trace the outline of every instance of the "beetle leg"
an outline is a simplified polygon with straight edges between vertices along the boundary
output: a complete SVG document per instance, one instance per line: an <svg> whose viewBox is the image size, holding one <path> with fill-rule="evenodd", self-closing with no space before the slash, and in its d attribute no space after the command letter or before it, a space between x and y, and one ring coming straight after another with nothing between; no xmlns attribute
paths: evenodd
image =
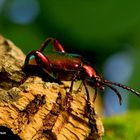
<svg viewBox="0 0 140 140"><path fill-rule="evenodd" d="M83 84L83 82L81 82L77 90L77 94L79 92L81 92Z"/></svg>
<svg viewBox="0 0 140 140"><path fill-rule="evenodd" d="M26 57L24 65L23 70L26 74L26 76L31 76L33 72L36 76L37 73L37 75L43 77L41 78L52 80L56 82L59 82L60 84L59 80L56 79L54 75L54 74L51 69L51 65L50 62L46 56L39 51L33 51L29 53ZM36 73L36 74L34 73L35 71Z"/></svg>
<svg viewBox="0 0 140 140"><path fill-rule="evenodd" d="M50 62L46 56L39 51L36 51L35 55L35 59L38 65L40 65L45 69L43 70L48 70L46 71L51 72L51 67Z"/></svg>
<svg viewBox="0 0 140 140"><path fill-rule="evenodd" d="M65 51L63 47L57 39L54 39L53 44L54 47L56 51L59 51L64 53Z"/></svg>
<svg viewBox="0 0 140 140"><path fill-rule="evenodd" d="M69 91L70 92L72 92L74 81L74 80L71 81L71 85Z"/></svg>
<svg viewBox="0 0 140 140"><path fill-rule="evenodd" d="M73 101L73 99L70 93L72 92L73 88L74 81L75 81L79 73L79 72L78 70L76 74L74 74L73 80L72 78L70 89L69 87L69 92L66 93L66 107L68 112L72 111L71 110L70 107L71 107L70 103L72 99Z"/></svg>
<svg viewBox="0 0 140 140"><path fill-rule="evenodd" d="M78 76L80 72L81 71L77 71L74 75L72 79L71 84L69 91L70 92L72 92L74 82Z"/></svg>
<svg viewBox="0 0 140 140"><path fill-rule="evenodd" d="M51 38L52 37L48 38L44 41L39 50L41 52L43 52L45 48L46 48L49 43L52 43L53 46L55 51L64 52L66 51L64 49L57 39Z"/></svg>
<svg viewBox="0 0 140 140"><path fill-rule="evenodd" d="M30 57L33 55L35 55L36 51L33 51L28 54L27 55L25 61L24 66L27 66L29 63Z"/></svg>
<svg viewBox="0 0 140 140"><path fill-rule="evenodd" d="M75 75L72 81L71 80L71 85L69 91L70 92L72 92L73 88L73 85L76 78L76 77Z"/></svg>
<svg viewBox="0 0 140 140"><path fill-rule="evenodd" d="M27 55L25 59L24 65L22 69L26 74L26 78L25 76L20 82L20 84L23 84L27 79L30 75L30 71L28 74L29 69L28 71L29 67L29 64L30 58L33 54L34 56L36 51L33 51L28 54Z"/></svg>
<svg viewBox="0 0 140 140"><path fill-rule="evenodd" d="M97 87L96 86L94 87L95 93L93 98L93 102L94 104L97 97Z"/></svg>
<svg viewBox="0 0 140 140"><path fill-rule="evenodd" d="M93 102L94 104L97 97L97 86L94 85L94 89L95 91L93 99ZM77 91L78 92L80 92L82 87L83 82L82 81ZM89 94L88 90L86 85L88 84L85 84L84 86L86 90L86 93ZM88 99L87 98L87 100L88 100Z"/></svg>
<svg viewBox="0 0 140 140"><path fill-rule="evenodd" d="M54 39L50 37L51 38L47 38L42 44L39 50L41 52L43 52L45 48L49 43L53 42Z"/></svg>
<svg viewBox="0 0 140 140"><path fill-rule="evenodd" d="M86 92L87 96L87 100L90 104L90 100L89 91L88 90L86 81L84 79L83 84L84 85Z"/></svg>
<svg viewBox="0 0 140 140"><path fill-rule="evenodd" d="M83 86L84 85L86 92L87 96L86 105L86 110L87 116L89 120L89 125L91 128L91 132L92 132L94 128L96 132L97 130L98 132L96 125L96 121L94 116L95 114L95 112L91 106L89 92L87 87L87 83L85 79L83 82Z"/></svg>
<svg viewBox="0 0 140 140"><path fill-rule="evenodd" d="M72 92L73 88L74 81L75 81L79 73L79 71L75 74L74 75L73 79L72 77L71 85L69 89L69 92L66 93L66 107L68 112L72 111L71 110L70 107L71 107L70 103L72 99L73 101L73 98L70 93Z"/></svg>

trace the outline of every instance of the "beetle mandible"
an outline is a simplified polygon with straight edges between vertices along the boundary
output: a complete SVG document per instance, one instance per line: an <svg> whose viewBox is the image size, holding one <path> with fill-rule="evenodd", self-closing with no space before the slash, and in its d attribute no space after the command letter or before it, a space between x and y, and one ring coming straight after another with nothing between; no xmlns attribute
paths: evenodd
<svg viewBox="0 0 140 140"><path fill-rule="evenodd" d="M95 101L97 94L97 89L104 90L106 86L113 90L116 95L118 96L120 105L122 103L122 99L120 94L118 90L115 87L115 86L120 87L129 91L140 97L140 93L129 87L122 84L105 80L97 74L94 68L86 62L85 62L83 57L82 56L77 54L67 53L57 39L51 38L47 38L38 50L34 51L31 51L26 57L24 67L24 71L27 72L28 72L28 67L31 66L36 66L40 67L43 72L53 79L59 81L65 80L66 81L71 81L70 92L72 92L73 85L76 80L82 80L82 82L85 88L87 96L87 101L91 100L90 99L88 90L87 85L90 85L94 87L95 91L95 93L93 101ZM54 50L52 51L46 51L46 56L43 52L45 49L51 42L52 45Z"/></svg>

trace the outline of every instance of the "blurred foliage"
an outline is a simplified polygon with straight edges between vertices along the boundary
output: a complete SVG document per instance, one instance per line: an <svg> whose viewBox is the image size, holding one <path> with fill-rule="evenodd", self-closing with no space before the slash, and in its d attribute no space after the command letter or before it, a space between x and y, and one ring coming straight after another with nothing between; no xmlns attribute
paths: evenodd
<svg viewBox="0 0 140 140"><path fill-rule="evenodd" d="M132 112L127 113L127 114L116 116L114 116L107 118L104 119L105 134L103 138L103 140L140 140L140 122L139 120L140 112L137 111L137 112L132 111Z"/></svg>
<svg viewBox="0 0 140 140"><path fill-rule="evenodd" d="M140 50L137 50L135 53L135 58L134 56L135 61L134 59L135 65L134 66L134 70L133 74L129 83L131 86L132 87L138 91L140 91L140 60L139 62L140 58ZM131 95L129 95L129 109L134 109L132 110L136 109L134 110L139 109L140 109L140 99L139 101L138 97Z"/></svg>
<svg viewBox="0 0 140 140"><path fill-rule="evenodd" d="M98 48L95 49L101 48L105 46L110 47L112 50L115 46L116 48L116 43L118 43L122 41L129 41L130 37L132 40L132 35L137 34L139 35L140 27L139 22L140 24L140 15L139 17L140 11L139 7L140 1L136 0L132 4L132 0L122 0L124 1L119 0L113 1L109 0L105 1L87 0L89 1L79 0L75 1L73 0L69 1L61 0L59 1L54 0L50 1L45 1L40 4L46 5L47 6L42 6L43 12L47 11L45 15L44 16L51 21L50 25L54 25L55 22L55 27L57 26L63 32L67 33L75 38L81 42L81 41L88 45L90 43L95 44L93 43L98 44Z"/></svg>
<svg viewBox="0 0 140 140"><path fill-rule="evenodd" d="M89 49L94 51L102 56L106 55L116 50L121 49L123 43L131 43L134 47L139 47L140 23L140 11L139 7L140 1L136 0L132 2L131 0L122 0L124 1L119 0L113 1L109 0L105 1L88 0L88 1L81 0L73 1L75 0L67 1L63 0L39 1L38 2L40 6L40 12L36 20L32 23L25 25L11 23L7 17L7 12L9 9L10 5L14 0L9 1L7 0L5 4L4 8L1 13L1 23L0 25L1 29L1 33L6 34L9 38L13 37L17 41L16 37L20 36L24 37L26 36L32 39L27 43L24 41L26 45L21 44L20 46L24 48L31 42L36 46L38 45L39 41L48 36L52 36L56 37L62 41L62 42L67 43L68 49L72 49L79 48L85 50ZM17 29L17 33L13 32ZM35 39L38 38L38 41ZM21 39L21 43L23 42ZM18 40L18 44L20 43Z"/></svg>

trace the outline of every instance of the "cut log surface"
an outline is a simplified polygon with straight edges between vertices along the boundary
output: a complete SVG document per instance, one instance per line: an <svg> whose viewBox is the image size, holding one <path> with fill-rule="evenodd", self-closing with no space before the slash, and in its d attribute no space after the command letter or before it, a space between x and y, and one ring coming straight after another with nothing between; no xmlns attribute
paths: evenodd
<svg viewBox="0 0 140 140"><path fill-rule="evenodd" d="M25 56L19 48L18 48L10 41L1 36L0 37L0 139L5 137L10 134L9 129L13 134L7 138L11 139L16 135L18 139L27 140L86 140L101 140L104 132L104 129L100 118L97 114L95 110L94 104L91 103L90 113L87 111L88 107L86 99L86 94L83 92L74 92L70 93L69 88L64 84L60 85L57 83L46 82L42 80L42 77L33 76L29 77L24 80L26 76L22 70L23 64L24 64ZM5 132L5 128L9 130Z"/></svg>

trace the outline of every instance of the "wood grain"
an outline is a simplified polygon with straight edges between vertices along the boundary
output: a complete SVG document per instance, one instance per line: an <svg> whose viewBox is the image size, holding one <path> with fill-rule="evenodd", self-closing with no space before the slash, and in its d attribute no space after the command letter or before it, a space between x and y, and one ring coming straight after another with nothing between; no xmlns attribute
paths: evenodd
<svg viewBox="0 0 140 140"><path fill-rule="evenodd" d="M13 136L16 135L23 140L77 140L101 140L103 135L104 131L103 125L100 118L97 114L94 105L91 101L92 109L92 120L89 120L89 114L87 114L86 109L87 108L86 95L84 92L76 92L69 93L69 88L64 84L59 85L58 83L48 82L43 81L41 77L34 76L28 77L23 83L22 81L26 76L22 70L24 62L25 56L19 48L18 48L10 41L1 36L0 37L0 127L4 127L10 129L13 134L10 138L12 139ZM8 135L9 131L5 134ZM90 121L93 125L91 126ZM0 132L0 137L2 135Z"/></svg>

